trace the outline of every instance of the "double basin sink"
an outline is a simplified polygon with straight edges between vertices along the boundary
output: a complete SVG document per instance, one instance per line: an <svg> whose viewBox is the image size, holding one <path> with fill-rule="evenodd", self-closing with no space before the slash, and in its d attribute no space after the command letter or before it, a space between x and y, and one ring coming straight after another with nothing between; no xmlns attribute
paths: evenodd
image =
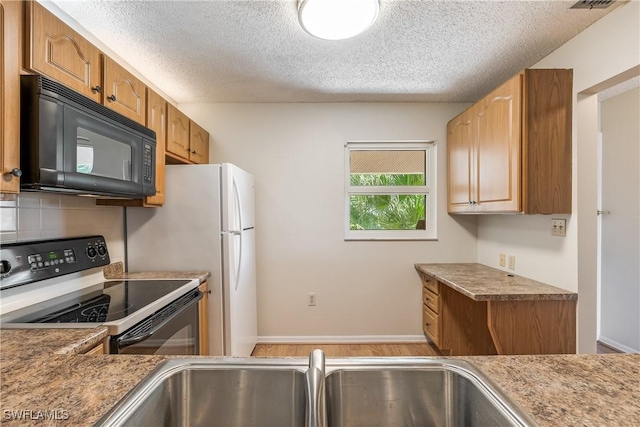
<svg viewBox="0 0 640 427"><path fill-rule="evenodd" d="M308 362L301 359L195 358L169 360L160 365L101 419L95 426L182 426L186 427L247 426L304 426L308 427L361 426L536 426L535 422L511 401L482 373L469 363L457 360L412 358L375 358L329 359L326 364L321 350L313 350Z"/></svg>

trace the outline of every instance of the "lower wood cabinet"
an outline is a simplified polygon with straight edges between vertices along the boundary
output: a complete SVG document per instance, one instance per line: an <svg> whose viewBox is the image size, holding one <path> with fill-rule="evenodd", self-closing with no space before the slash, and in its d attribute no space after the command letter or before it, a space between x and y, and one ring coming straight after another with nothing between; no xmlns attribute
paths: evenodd
<svg viewBox="0 0 640 427"><path fill-rule="evenodd" d="M472 355L562 354L576 354L576 300L547 300L541 299L519 300L493 300L477 301L468 297L430 276L419 273L423 284L422 296L423 330L425 334L440 350L445 355L451 356Z"/></svg>
<svg viewBox="0 0 640 427"><path fill-rule="evenodd" d="M209 318L208 301L210 293L208 286L208 282L205 282L200 285L198 289L203 293L203 297L200 301L198 306L199 318L199 355L210 355L209 342Z"/></svg>
<svg viewBox="0 0 640 427"><path fill-rule="evenodd" d="M106 354L104 341L84 353L86 355L101 355Z"/></svg>
<svg viewBox="0 0 640 427"><path fill-rule="evenodd" d="M436 346L440 346L441 342L440 340L441 334L440 312L439 283L431 278L427 279L423 278L423 289L422 293L423 309L423 330L425 334Z"/></svg>

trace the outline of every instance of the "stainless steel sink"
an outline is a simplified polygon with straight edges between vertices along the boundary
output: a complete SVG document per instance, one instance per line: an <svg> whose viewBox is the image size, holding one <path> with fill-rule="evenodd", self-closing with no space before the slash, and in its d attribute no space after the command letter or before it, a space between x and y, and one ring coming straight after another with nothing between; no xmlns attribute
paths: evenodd
<svg viewBox="0 0 640 427"><path fill-rule="evenodd" d="M458 360L418 358L374 358L326 359L313 353L309 363L302 359L208 358L173 359L161 365L127 395L95 425L102 426L306 426L312 427L346 426L536 426L535 422L511 401L483 374L468 363Z"/></svg>
<svg viewBox="0 0 640 427"><path fill-rule="evenodd" d="M303 361L299 368L289 365L283 366L276 363L260 364L239 363L234 360L232 364L203 359L177 359L166 362L153 372L96 424L113 426L178 427L254 426L259 427L274 426L305 426L305 387L304 373L306 365Z"/></svg>
<svg viewBox="0 0 640 427"><path fill-rule="evenodd" d="M328 425L337 427L348 426L386 426L502 426L527 425L526 418L514 411L506 399L496 394L491 386L468 366L446 362L423 367L418 363L412 366L398 367L371 366L366 369L343 369L332 372L326 378Z"/></svg>

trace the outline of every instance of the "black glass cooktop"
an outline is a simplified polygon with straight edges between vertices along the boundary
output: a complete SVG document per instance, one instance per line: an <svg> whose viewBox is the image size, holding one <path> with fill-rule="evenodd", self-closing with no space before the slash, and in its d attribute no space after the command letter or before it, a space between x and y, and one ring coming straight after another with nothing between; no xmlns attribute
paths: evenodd
<svg viewBox="0 0 640 427"><path fill-rule="evenodd" d="M116 321L125 317L189 283L187 280L125 280L121 281L110 281L99 284L9 313L10 316L3 316L2 323L75 323Z"/></svg>

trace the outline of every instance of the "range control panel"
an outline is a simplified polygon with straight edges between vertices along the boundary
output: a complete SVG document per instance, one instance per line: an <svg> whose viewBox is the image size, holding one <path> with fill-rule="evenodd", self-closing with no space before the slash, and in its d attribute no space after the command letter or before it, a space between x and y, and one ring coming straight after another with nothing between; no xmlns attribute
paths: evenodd
<svg viewBox="0 0 640 427"><path fill-rule="evenodd" d="M22 285L109 264L110 260L104 236L90 236L86 237L25 242L0 245L0 290Z"/></svg>

